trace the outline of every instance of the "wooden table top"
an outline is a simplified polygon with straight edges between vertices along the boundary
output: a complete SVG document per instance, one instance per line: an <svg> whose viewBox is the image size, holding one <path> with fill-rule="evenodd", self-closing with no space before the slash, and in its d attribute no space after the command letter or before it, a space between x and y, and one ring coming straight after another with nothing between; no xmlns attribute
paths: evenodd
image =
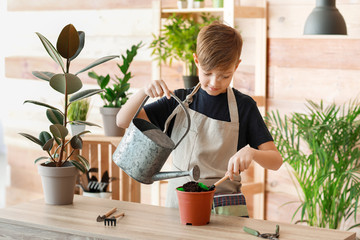
<svg viewBox="0 0 360 240"><path fill-rule="evenodd" d="M188 226L180 224L179 209L174 209L143 204L104 199L87 197L75 195L73 204L60 206L46 205L43 199L32 201L9 207L0 210L0 231L2 236L19 237L32 232L38 237L64 237L68 239L92 238L121 239L234 239L261 239L243 232L243 225L255 229L262 233L275 231L276 224L280 225L280 240L291 240L299 239L303 240L324 239L355 239L355 233L296 225L268 221L217 215L212 215L208 225L200 226ZM116 206L119 212L125 212L125 217L119 219L116 227L104 226L104 222L96 222L97 215L105 213Z"/></svg>

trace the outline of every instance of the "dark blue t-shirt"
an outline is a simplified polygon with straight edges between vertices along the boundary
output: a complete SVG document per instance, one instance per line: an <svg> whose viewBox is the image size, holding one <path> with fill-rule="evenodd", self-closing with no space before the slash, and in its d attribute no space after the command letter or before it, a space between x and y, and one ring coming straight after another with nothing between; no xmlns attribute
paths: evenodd
<svg viewBox="0 0 360 240"><path fill-rule="evenodd" d="M248 144L254 148L258 148L258 146L273 139L267 128L254 100L249 96L242 93L235 89L233 89L238 107L239 119L239 133L234 133L234 138L238 138L238 150L239 150ZM188 106L193 110L205 115L210 118L218 120L230 122L230 115L228 106L227 93L223 93L216 96L208 95L205 91L200 88L197 93L193 97L193 102ZM164 125L166 120L178 104L174 98L168 99L164 97L154 102L146 105L144 108L148 117L151 122L162 130L164 130ZM175 90L174 94L182 101L192 92L193 88L191 89L181 89ZM175 117L169 126L168 134L170 137Z"/></svg>

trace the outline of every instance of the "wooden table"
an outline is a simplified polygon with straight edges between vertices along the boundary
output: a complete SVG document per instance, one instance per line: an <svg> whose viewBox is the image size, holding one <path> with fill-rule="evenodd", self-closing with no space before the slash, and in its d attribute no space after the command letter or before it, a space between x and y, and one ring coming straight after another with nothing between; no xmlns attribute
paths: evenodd
<svg viewBox="0 0 360 240"><path fill-rule="evenodd" d="M79 239L91 238L120 239L215 239L261 239L246 233L241 229L245 226L256 229L262 233L269 232L274 232L277 223L268 221L216 215L212 215L209 224L204 226L191 226L181 225L178 209L174 209L129 202L92 198L76 195L72 205L54 206L45 204L43 199L24 203L11 207L0 209L0 235L14 239L36 237L36 238ZM292 224L278 223L280 227L280 240L293 239L307 240L320 239L355 239L355 233L302 226ZM104 226L104 222L96 222L97 216L106 212L115 206L119 211L124 212L126 217L119 219L116 227Z"/></svg>

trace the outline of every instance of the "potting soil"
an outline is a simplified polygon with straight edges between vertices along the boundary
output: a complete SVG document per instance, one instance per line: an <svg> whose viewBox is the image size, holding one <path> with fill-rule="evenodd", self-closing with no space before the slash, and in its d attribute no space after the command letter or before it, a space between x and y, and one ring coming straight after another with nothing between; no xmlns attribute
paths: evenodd
<svg viewBox="0 0 360 240"><path fill-rule="evenodd" d="M206 190L200 187L198 182L192 181L186 183L181 187L183 188L185 192L206 192L209 190Z"/></svg>

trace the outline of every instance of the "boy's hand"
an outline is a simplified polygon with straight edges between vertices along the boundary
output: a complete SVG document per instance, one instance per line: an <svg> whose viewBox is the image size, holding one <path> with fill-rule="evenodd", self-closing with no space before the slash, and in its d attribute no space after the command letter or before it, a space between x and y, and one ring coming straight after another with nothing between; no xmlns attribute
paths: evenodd
<svg viewBox="0 0 360 240"><path fill-rule="evenodd" d="M170 99L171 98L170 93L170 91L167 86L163 80L154 80L148 85L144 88L144 90L145 94L153 98L157 97L161 97L165 94L168 99Z"/></svg>
<svg viewBox="0 0 360 240"><path fill-rule="evenodd" d="M228 163L228 169L226 174L229 175L230 180L231 180L235 179L233 175L238 176L240 173L249 168L250 165L254 158L255 151L256 150L247 145L241 149L235 154L231 157Z"/></svg>

